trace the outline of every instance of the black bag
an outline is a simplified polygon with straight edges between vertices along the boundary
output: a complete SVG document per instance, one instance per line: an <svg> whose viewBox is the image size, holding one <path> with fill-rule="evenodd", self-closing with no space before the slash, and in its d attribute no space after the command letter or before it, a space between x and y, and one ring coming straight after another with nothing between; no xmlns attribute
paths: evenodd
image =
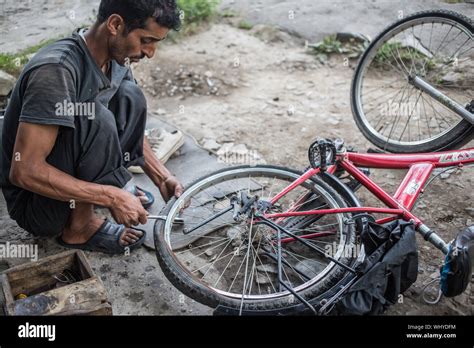
<svg viewBox="0 0 474 348"><path fill-rule="evenodd" d="M381 313L399 300L399 295L403 293L416 281L418 273L418 259L415 230L413 224L398 220L385 225L379 225L371 221L366 223L361 234L361 238L366 254L366 259L357 269L362 275L346 293L342 299L337 303L335 309L337 314L350 315L376 315Z"/></svg>

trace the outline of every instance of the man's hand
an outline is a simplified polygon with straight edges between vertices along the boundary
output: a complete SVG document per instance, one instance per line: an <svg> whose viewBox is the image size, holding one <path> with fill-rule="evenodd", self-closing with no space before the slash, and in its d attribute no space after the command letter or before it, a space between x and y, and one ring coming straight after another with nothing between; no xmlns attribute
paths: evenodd
<svg viewBox="0 0 474 348"><path fill-rule="evenodd" d="M158 185L159 188L162 196L166 203L167 202L173 197L179 198L184 192L184 188L175 176L171 176L166 179L166 180L159 184Z"/></svg>
<svg viewBox="0 0 474 348"><path fill-rule="evenodd" d="M151 147L148 141L145 136L144 145L144 152L145 164L143 168L148 177L152 180L159 189L163 199L167 202L174 196L178 198L181 196L184 191L183 187L175 176L173 176L170 172L159 160L156 156Z"/></svg>
<svg viewBox="0 0 474 348"><path fill-rule="evenodd" d="M113 187L110 194L113 196L113 204L107 207L111 212L113 217L118 224L122 224L130 228L141 224L143 225L147 223L148 212L144 209L142 204L139 198L128 192L124 190L117 188Z"/></svg>

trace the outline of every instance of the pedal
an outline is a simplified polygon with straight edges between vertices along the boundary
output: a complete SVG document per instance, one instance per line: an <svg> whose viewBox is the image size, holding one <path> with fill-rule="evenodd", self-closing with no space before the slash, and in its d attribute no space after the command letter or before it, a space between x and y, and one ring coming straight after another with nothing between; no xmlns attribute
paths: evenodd
<svg viewBox="0 0 474 348"><path fill-rule="evenodd" d="M466 106L466 110L467 110L472 113L474 113L474 100L473 100L468 104Z"/></svg>

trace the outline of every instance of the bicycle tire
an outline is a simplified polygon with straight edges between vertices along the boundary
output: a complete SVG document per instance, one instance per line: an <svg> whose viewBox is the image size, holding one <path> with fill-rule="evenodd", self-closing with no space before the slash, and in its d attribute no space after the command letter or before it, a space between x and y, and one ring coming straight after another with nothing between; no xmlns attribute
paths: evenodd
<svg viewBox="0 0 474 348"><path fill-rule="evenodd" d="M410 153L433 152L458 148L466 144L474 138L474 126L465 120L461 120L457 125L448 132L440 137L424 143L414 145L396 144L381 139L378 135L373 133L372 128L366 124L365 118L358 102L359 94L358 82L361 78L366 61L371 55L374 48L379 47L381 40L385 40L390 32L394 31L405 23L415 20L431 17L438 17L455 21L462 25L474 33L474 26L473 21L469 18L456 12L445 10L432 10L418 12L392 24L380 33L370 44L360 59L357 66L353 79L351 89L351 106L354 119L359 129L368 140L376 146L389 152L396 153Z"/></svg>
<svg viewBox="0 0 474 348"><path fill-rule="evenodd" d="M223 306L234 309L240 308L241 304L241 300L227 297L220 294L213 290L205 284L199 282L195 279L187 272L180 267L167 246L164 236L165 221L157 221L155 225L154 232L157 259L165 275L172 284L184 294L197 301L212 308ZM349 281L348 271L340 266L334 266L325 279L319 283L297 293L308 301L315 298L321 299L325 298L324 294L334 294L334 286L341 286L341 282ZM294 304L290 304L287 295L283 297L268 300L252 301L246 300L243 306L243 310L252 312L281 310L284 311L294 306ZM207 179L220 175L225 175L226 172L238 170L250 170L254 169L261 170L277 170L291 175L292 179L299 177L302 173L288 168L273 166L243 166L224 169L203 177L195 181L190 187L192 187ZM326 183L316 176L310 179L314 184L319 186L331 194L331 197L337 202L338 206L347 207L347 205L342 197ZM353 225L347 225L347 239L349 243L355 243L356 232ZM167 216L178 201L174 197L170 203L164 208L161 214ZM344 264L351 265L356 261L356 257L345 257L340 259ZM186 195L186 190L182 196Z"/></svg>

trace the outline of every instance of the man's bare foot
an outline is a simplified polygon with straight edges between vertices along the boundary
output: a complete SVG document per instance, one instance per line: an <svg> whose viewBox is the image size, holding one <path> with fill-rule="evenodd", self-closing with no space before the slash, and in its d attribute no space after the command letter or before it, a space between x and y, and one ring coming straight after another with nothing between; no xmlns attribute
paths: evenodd
<svg viewBox="0 0 474 348"><path fill-rule="evenodd" d="M143 203L141 204L145 204L148 203L149 199L148 198L144 192L137 188L137 192L138 196L137 196L140 200Z"/></svg>
<svg viewBox="0 0 474 348"><path fill-rule="evenodd" d="M69 222L62 235L62 240L68 244L83 244L88 242L100 228L104 224L104 220L97 217L93 210L93 206L91 205L78 204L71 214ZM134 244L143 236L143 232L138 231L127 227L120 238L120 245L124 247Z"/></svg>

